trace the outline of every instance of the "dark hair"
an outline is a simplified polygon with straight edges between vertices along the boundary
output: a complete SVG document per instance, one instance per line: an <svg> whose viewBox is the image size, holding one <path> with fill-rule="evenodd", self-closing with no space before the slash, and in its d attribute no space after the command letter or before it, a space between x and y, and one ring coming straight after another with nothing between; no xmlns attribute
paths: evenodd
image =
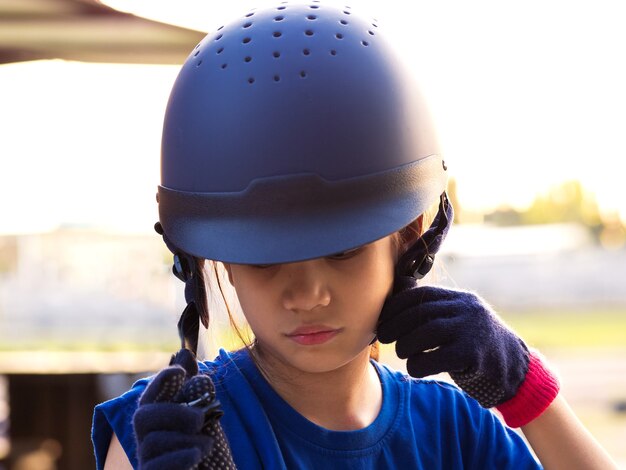
<svg viewBox="0 0 626 470"><path fill-rule="evenodd" d="M199 294L195 300L199 311L200 316L207 319L206 327L208 328L208 320L210 320L210 314L208 304L208 296L212 294L211 284L208 275L213 275L212 279L217 287L222 302L226 309L229 319L230 324L243 346L249 349L253 343L242 330L237 323L229 304L222 284L222 280L219 271L219 262L200 258L196 258L196 266L198 289L195 291Z"/></svg>

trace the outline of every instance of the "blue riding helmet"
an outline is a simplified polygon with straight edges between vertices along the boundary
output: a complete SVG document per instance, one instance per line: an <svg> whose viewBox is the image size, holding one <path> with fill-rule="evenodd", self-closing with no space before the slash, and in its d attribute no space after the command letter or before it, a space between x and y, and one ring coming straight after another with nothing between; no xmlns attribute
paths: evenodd
<svg viewBox="0 0 626 470"><path fill-rule="evenodd" d="M447 177L429 112L414 77L375 20L357 14L350 7L340 8L313 1L306 3L282 2L271 8L254 10L206 36L187 58L173 87L165 116L162 143L162 180L158 190L159 217L162 230L173 247L192 256L233 263L266 264L298 261L329 255L375 241L406 226L440 198L445 191Z"/></svg>

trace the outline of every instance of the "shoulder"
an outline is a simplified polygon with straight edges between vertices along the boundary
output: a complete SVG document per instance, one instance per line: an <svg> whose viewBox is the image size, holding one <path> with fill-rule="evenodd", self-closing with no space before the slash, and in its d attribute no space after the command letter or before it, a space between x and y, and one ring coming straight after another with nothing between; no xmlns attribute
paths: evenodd
<svg viewBox="0 0 626 470"><path fill-rule="evenodd" d="M228 375L230 370L237 368L237 362L241 361L246 355L244 350L231 351L227 351L223 349L220 349L217 356L212 360L206 360L198 362L200 373L203 373L211 375L212 379L220 379Z"/></svg>
<svg viewBox="0 0 626 470"><path fill-rule="evenodd" d="M135 440L132 425L132 417L138 405L139 397L149 382L150 378L145 378L136 382L131 389L112 399L97 405L94 410L92 426L92 440L94 447L97 469L103 468L113 433L117 436L120 444L126 453L130 461L134 462L135 450Z"/></svg>
<svg viewBox="0 0 626 470"><path fill-rule="evenodd" d="M409 399L418 403L423 401L432 405L434 399L436 403L445 402L448 407L452 401L460 407L468 406L472 408L476 407L478 404L455 385L452 383L442 380L414 378L403 372L395 370L384 364L375 363L379 373L382 383L388 382L397 384L407 394Z"/></svg>
<svg viewBox="0 0 626 470"><path fill-rule="evenodd" d="M442 380L413 378L402 372L394 370L384 364L376 364L382 384L398 390L398 397L408 413L412 415L417 423L432 422L439 423L439 427L454 426L454 434L462 434L477 427L481 428L483 419L490 421L497 419L493 413L483 408L473 399L467 395L454 384Z"/></svg>
<svg viewBox="0 0 626 470"><path fill-rule="evenodd" d="M406 398L410 412L421 417L426 417L437 420L442 423L452 422L461 429L468 427L480 427L483 420L494 421L498 418L489 410L483 408L472 398L452 383L444 380L438 380L433 378L421 379L410 377L406 373L394 370L384 365L379 365L382 372L380 378L396 383L398 387L402 389L402 393Z"/></svg>
<svg viewBox="0 0 626 470"><path fill-rule="evenodd" d="M433 379L417 379L379 364L381 379L396 383L401 392L404 402L404 414L415 434L422 443L429 442L431 446L441 446L442 455L451 458L458 449L463 449L451 466L461 465L476 469L474 465L479 462L483 464L482 468L491 468L498 462L497 468L502 468L499 464L518 462L518 468L536 468L536 462L522 438L513 430L505 425L493 411L481 407L476 401L452 383Z"/></svg>

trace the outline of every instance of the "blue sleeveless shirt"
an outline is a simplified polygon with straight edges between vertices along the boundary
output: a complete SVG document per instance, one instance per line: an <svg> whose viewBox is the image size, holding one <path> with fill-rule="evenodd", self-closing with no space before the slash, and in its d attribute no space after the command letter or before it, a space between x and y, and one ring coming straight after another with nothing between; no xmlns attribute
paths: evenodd
<svg viewBox="0 0 626 470"><path fill-rule="evenodd" d="M200 369L211 374L224 414L221 421L238 469L307 469L311 468L370 469L412 468L419 469L516 469L541 468L519 435L505 425L491 412L482 408L472 399L451 384L430 380L418 380L373 361L382 385L383 397L381 409L375 421L364 429L352 431L331 431L314 424L296 411L276 393L259 372L245 348L232 354L221 350L215 361L200 363ZM139 397L150 379L142 379L123 395L95 407L92 434L98 470L103 468L111 436L114 431L133 466L137 466L135 439L131 420Z"/></svg>

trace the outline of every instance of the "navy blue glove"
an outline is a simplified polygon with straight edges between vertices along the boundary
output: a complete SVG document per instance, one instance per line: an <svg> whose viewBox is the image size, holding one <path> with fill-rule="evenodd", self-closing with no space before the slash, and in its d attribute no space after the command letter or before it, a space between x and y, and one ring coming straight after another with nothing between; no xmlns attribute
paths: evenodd
<svg viewBox="0 0 626 470"><path fill-rule="evenodd" d="M216 468L235 469L227 442L218 420L222 414L219 408L219 403L215 398L215 390L209 375L198 375L198 367L195 357L191 351L182 348L172 359L169 366L158 373L148 386L140 398L139 406L133 417L134 428L137 441L137 449L139 468L143 470L168 470Z"/></svg>
<svg viewBox="0 0 626 470"><path fill-rule="evenodd" d="M396 281L396 293L387 300L382 310L377 333L380 341L384 343L396 342L396 351L399 357L407 360L407 372L414 377L422 377L447 371L457 385L486 408L496 406L514 397L525 378L529 367L529 352L523 341L503 324L487 304L476 295L470 292L428 286L418 287L414 279L403 277Z"/></svg>
<svg viewBox="0 0 626 470"><path fill-rule="evenodd" d="M507 424L512 427L523 426L542 414L558 394L560 386L557 378L536 352L530 352L524 342L506 326L485 302L474 293L428 286L418 287L415 279L409 276L397 275L394 287L394 292L383 306L377 332L379 340L384 343L396 342L396 351L399 357L407 359L407 372L414 377L422 377L447 371L457 385L486 408L497 407Z"/></svg>

